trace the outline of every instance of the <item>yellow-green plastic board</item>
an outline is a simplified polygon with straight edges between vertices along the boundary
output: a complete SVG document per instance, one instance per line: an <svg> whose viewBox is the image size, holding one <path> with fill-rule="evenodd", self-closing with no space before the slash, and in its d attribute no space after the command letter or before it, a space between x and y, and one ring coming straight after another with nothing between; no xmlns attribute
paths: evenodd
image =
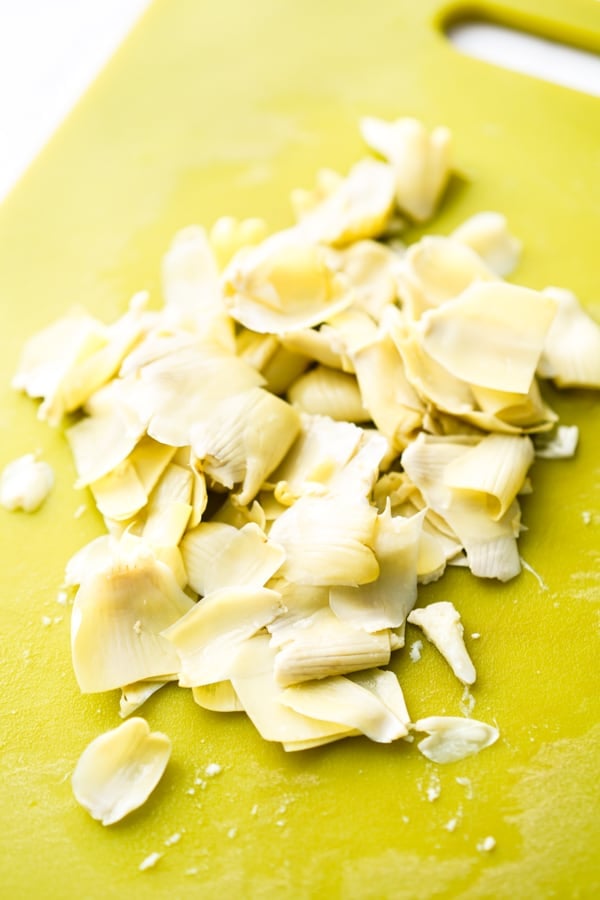
<svg viewBox="0 0 600 900"><path fill-rule="evenodd" d="M118 696L81 696L70 667L69 611L55 602L67 558L102 529L88 496L73 489L74 472L63 435L36 421L36 405L7 386L25 338L76 303L110 321L139 288L158 293L160 259L176 229L194 222L209 224L220 214L263 215L274 229L291 221L287 198L292 187L310 184L319 166L345 169L363 153L356 122L362 114L419 116L430 125L444 123L454 131L461 179L455 179L434 228L444 234L475 210L500 209L525 247L516 278L538 289L550 284L572 288L600 319L600 100L467 58L451 48L440 26L449 9L437 0L220 1L158 0L0 210L0 465L37 447L55 468L58 483L43 509L31 516L0 511L1 716L0 721L0 896L8 898L345 898L499 898L594 897L600 892L598 622L600 591L600 420L597 394L548 391L564 422L581 427L581 446L572 462L535 462L532 494L525 498L521 553L543 582L528 571L507 585L480 582L459 569L421 591L420 602L451 598L461 610L478 675L474 715L501 728L499 743L475 757L446 767L433 766L405 741L383 747L358 738L296 756L261 741L246 718L202 712L186 691L166 687L142 709L151 726L172 736L173 756L163 781L145 807L109 830L94 822L74 801L68 778L81 751L94 736L118 723ZM597 49L600 44L600 5L594 0L508 0L496 6L478 3L480 11ZM460 714L461 688L430 644L418 663L400 658L396 665L413 718L432 713ZM140 873L138 864L153 851L164 853L155 868ZM222 765L222 774L196 785L209 763ZM497 848L486 854L475 849L485 836L494 836ZM434 802L427 795L437 778L442 792ZM182 839L168 848L164 843L176 832Z"/></svg>

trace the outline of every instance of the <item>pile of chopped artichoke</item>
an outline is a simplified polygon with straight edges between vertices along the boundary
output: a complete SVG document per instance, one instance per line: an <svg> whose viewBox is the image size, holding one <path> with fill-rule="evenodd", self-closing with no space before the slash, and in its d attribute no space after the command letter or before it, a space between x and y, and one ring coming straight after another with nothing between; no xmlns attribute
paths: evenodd
<svg viewBox="0 0 600 900"><path fill-rule="evenodd" d="M177 680L207 710L244 710L262 735L292 751L359 734L381 742L397 740L413 729L430 734L417 746L430 758L443 763L493 743L498 733L484 723L433 716L412 724L398 679L387 664L404 645L406 621L422 628L466 686L476 680L458 611L447 602L415 610L419 585L441 578L447 565L467 566L478 577L508 580L519 574L520 493L529 490L528 472L540 434L540 455L565 455L565 434L553 443L557 417L542 399L537 378L550 378L558 385L600 386L600 330L570 293L555 288L539 291L506 282L521 250L499 213L476 214L448 236L424 236L405 247L397 234L433 216L451 174L451 135L445 127L429 130L412 118L391 123L368 117L360 124L365 141L382 159L361 159L346 176L325 169L313 190L294 191L295 225L269 236L262 220L219 219L208 232L194 225L177 234L163 261L163 307L155 311L139 293L120 320L109 326L77 309L29 340L13 384L41 401L39 416L52 424L79 410L67 432L81 488L90 488L108 531L81 551L67 565L67 584L76 590L72 618L72 662L82 692L122 689L121 716L127 716L163 685ZM571 455L578 438L568 435Z"/></svg>

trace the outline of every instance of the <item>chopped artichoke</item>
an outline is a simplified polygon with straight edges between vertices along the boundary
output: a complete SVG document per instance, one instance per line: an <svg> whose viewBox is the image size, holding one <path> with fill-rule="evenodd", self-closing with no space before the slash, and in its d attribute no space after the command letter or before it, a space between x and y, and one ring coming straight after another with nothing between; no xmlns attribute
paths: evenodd
<svg viewBox="0 0 600 900"><path fill-rule="evenodd" d="M443 763L458 761L479 752L495 743L499 736L498 729L480 721L468 718L437 716L417 720L413 727L416 731L427 732L429 736L419 742L417 746L421 753L434 762Z"/></svg>
<svg viewBox="0 0 600 900"><path fill-rule="evenodd" d="M181 550L190 585L201 595L210 594L220 589L240 585L250 588L262 588L282 565L285 555L282 547L268 539L260 527L254 523L248 523L239 529L225 523L213 521L202 523L185 535L181 543Z"/></svg>
<svg viewBox="0 0 600 900"><path fill-rule="evenodd" d="M378 577L379 567L372 549L377 515L375 509L365 500L344 496L304 497L299 499L274 522L269 537L284 548L287 555L279 573L287 579L301 584L324 585L357 585L373 581Z"/></svg>
<svg viewBox="0 0 600 900"><path fill-rule="evenodd" d="M399 208L417 222L424 222L431 217L447 184L451 165L451 133L447 128L439 126L429 133L420 121L410 118L402 118L390 123L370 116L361 120L360 127L363 138L368 146L388 160L393 166L396 176L396 195Z"/></svg>
<svg viewBox="0 0 600 900"><path fill-rule="evenodd" d="M20 509L26 512L33 512L41 506L54 484L54 474L50 465L36 458L35 454L27 454L7 464L0 475L0 506L12 511Z"/></svg>
<svg viewBox="0 0 600 900"><path fill-rule="evenodd" d="M434 644L449 664L457 678L465 685L472 685L476 679L476 672L464 643L464 629L461 622L460 615L451 602L443 601L429 604L423 608L414 609L408 616L408 622L421 628L428 640Z"/></svg>
<svg viewBox="0 0 600 900"><path fill-rule="evenodd" d="M279 334L319 324L350 305L352 296L347 279L333 269L333 259L325 248L309 242L297 234L292 241L281 233L268 239L254 249L238 254L232 261L224 274L225 303L232 317L251 330L261 333Z"/></svg>
<svg viewBox="0 0 600 900"><path fill-rule="evenodd" d="M368 422L372 416L363 404L360 391L356 379L353 375L319 365L299 377L288 389L288 399L293 406L307 414L328 416L339 421L349 421L355 423Z"/></svg>
<svg viewBox="0 0 600 900"><path fill-rule="evenodd" d="M275 659L274 669L277 682L284 686L335 675L344 674L387 664L390 658L391 649L389 633L385 630L374 633L370 633L360 627L337 618L329 608L317 610L310 618L297 620L292 628L286 631L287 641L280 649ZM282 641L279 634L278 642Z"/></svg>
<svg viewBox="0 0 600 900"><path fill-rule="evenodd" d="M85 808L93 818L100 821L106 826L117 822L144 803L155 788L163 775L171 753L171 740L160 732L151 732L146 721L140 718L132 718L93 740L86 748L79 759L72 776L72 787L77 802Z"/></svg>
<svg viewBox="0 0 600 900"><path fill-rule="evenodd" d="M221 403L210 418L198 419L191 430L191 443L195 457L205 473L218 483L229 489L241 483L236 499L241 506L253 500L265 480L281 461L300 429L300 420L297 412L281 399L260 388L254 388L231 397Z"/></svg>
<svg viewBox="0 0 600 900"><path fill-rule="evenodd" d="M375 742L388 743L408 735L407 723L401 718L372 690L356 681L340 676L334 676L321 681L296 685L286 688L281 695L281 703L298 713L310 717L334 722L365 735Z"/></svg>
<svg viewBox="0 0 600 900"><path fill-rule="evenodd" d="M235 662L240 646L247 638L251 637L276 617L282 606L279 593L265 588L227 587L216 591L206 596L191 608L188 613L163 631L163 636L179 657L181 664L177 666L180 686L193 687L229 679L235 671Z"/></svg>
<svg viewBox="0 0 600 900"><path fill-rule="evenodd" d="M140 542L114 545L114 555L107 566L84 573L74 601L71 624L71 641L73 665L79 686L84 693L105 691L158 676L170 675L179 671L179 660L171 644L160 633L196 605L181 589L172 571Z"/></svg>
<svg viewBox="0 0 600 900"><path fill-rule="evenodd" d="M379 576L376 581L357 587L330 587L330 605L335 614L355 627L360 627L370 632L376 632L383 629L400 627L415 604L417 596L417 563L422 525L422 517L416 516L410 518L392 517L389 504L383 513L377 517L374 541L374 550L379 566Z"/></svg>
<svg viewBox="0 0 600 900"><path fill-rule="evenodd" d="M576 297L572 292L556 288L548 288L542 293L557 303L557 313L546 336L538 371L541 377L552 379L559 387L572 386L592 388L600 388L600 326L583 308Z"/></svg>
<svg viewBox="0 0 600 900"><path fill-rule="evenodd" d="M486 212L477 213L468 219L452 232L452 238L460 241L474 250L491 270L501 277L507 277L512 273L518 262L521 249L521 242L514 237L508 230L506 217L497 212Z"/></svg>

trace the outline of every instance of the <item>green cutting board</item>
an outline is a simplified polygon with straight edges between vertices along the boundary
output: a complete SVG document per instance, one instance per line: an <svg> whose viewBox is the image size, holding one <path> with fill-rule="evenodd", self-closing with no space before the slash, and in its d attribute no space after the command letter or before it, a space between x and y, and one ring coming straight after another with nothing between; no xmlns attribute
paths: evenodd
<svg viewBox="0 0 600 900"><path fill-rule="evenodd" d="M478 671L474 716L499 725L500 742L476 757L444 767L431 764L406 742L383 747L358 738L294 756L260 739L244 716L202 712L184 690L165 688L142 709L152 727L167 732L173 740L173 758L157 791L143 808L108 830L91 820L72 798L69 774L86 743L118 722L118 695L81 696L70 667L69 610L55 602L67 558L102 529L89 497L73 489L74 472L63 435L36 421L34 404L8 388L24 338L78 302L110 321L139 288L158 294L160 260L175 230L192 222L210 224L219 214L263 215L274 228L291 222L287 196L292 187L311 184L316 169L325 165L344 170L363 153L356 124L360 115L414 115L454 130L459 171L434 228L444 234L476 210L502 210L526 248L515 278L536 289L551 284L572 288L600 320L600 100L472 60L452 49L441 29L447 9L437 0L220 1L158 0L0 210L0 465L38 447L55 469L58 484L36 515L0 513L0 579L1 665L0 896L8 898L234 897L283 898L584 898L600 893L598 619L600 592L600 419L597 393L547 391L564 422L581 427L581 446L574 461L534 463L533 496L525 498L521 553L545 583L526 571L507 585L480 582L459 569L421 591L420 602L450 598L461 609L471 652ZM506 0L505 4L478 3L478 10L595 48L600 47L600 4L592 0ZM420 661L395 663L414 720L425 714L460 714L461 688L429 644ZM154 868L140 873L138 863L155 850L164 854ZM197 785L209 763L222 765L222 773ZM496 850L482 854L476 844L488 835L496 839ZM427 799L438 783L439 798ZM179 843L164 845L177 832Z"/></svg>

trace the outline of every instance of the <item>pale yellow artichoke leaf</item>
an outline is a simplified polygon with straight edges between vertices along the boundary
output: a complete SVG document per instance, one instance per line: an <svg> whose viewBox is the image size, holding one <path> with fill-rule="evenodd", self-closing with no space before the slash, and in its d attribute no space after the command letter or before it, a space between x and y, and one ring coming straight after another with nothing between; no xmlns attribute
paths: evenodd
<svg viewBox="0 0 600 900"><path fill-rule="evenodd" d="M327 607L317 611L308 619L296 622L293 631L288 632L292 638L281 647L275 659L274 668L276 680L283 686L339 675L387 664L391 653L390 636L386 629L374 634L339 618Z"/></svg>
<svg viewBox="0 0 600 900"><path fill-rule="evenodd" d="M465 685L472 685L476 679L476 671L464 642L464 630L460 616L453 604L447 601L442 601L429 604L425 607L412 610L408 616L408 622L421 628L426 637L439 651L450 666L456 677Z"/></svg>
<svg viewBox="0 0 600 900"><path fill-rule="evenodd" d="M241 324L258 333L280 334L317 325L349 306L352 301L352 295L346 278L335 271L330 253L327 248L310 243L296 233L280 232L250 251L238 254L231 262L224 274L224 299L231 316Z"/></svg>
<svg viewBox="0 0 600 900"><path fill-rule="evenodd" d="M380 467L384 465L391 452L390 445L385 436L373 429L366 428L362 430L361 438L354 452L346 464L333 474L328 483L328 492L333 494L369 498L379 474Z"/></svg>
<svg viewBox="0 0 600 900"><path fill-rule="evenodd" d="M271 334L257 333L245 328L241 328L236 338L236 352L238 357L242 359L258 371L262 371L265 365L269 362L280 345L277 337Z"/></svg>
<svg viewBox="0 0 600 900"><path fill-rule="evenodd" d="M489 513L484 494L452 489L444 481L446 468L479 440L468 437L433 437L422 434L402 453L402 465L413 482L417 485L429 507L447 523L466 551L469 566L474 575L508 580L520 572L520 562L515 540L519 532L519 505L514 501L499 520L493 519Z"/></svg>
<svg viewBox="0 0 600 900"><path fill-rule="evenodd" d="M190 469L173 463L169 463L158 481L149 498L146 511L146 517L142 532L144 539L155 546L178 546L188 523L192 510L193 475Z"/></svg>
<svg viewBox="0 0 600 900"><path fill-rule="evenodd" d="M396 674L392 671L375 668L348 675L349 680L370 691L380 700L405 727L408 731L411 721L401 687Z"/></svg>
<svg viewBox="0 0 600 900"><path fill-rule="evenodd" d="M162 732L151 732L146 721L136 717L101 735L92 741L81 754L72 776L72 786L76 801L105 826L113 824L145 803L163 775L171 753L171 740Z"/></svg>
<svg viewBox="0 0 600 900"><path fill-rule="evenodd" d="M231 216L222 216L215 221L209 232L209 242L220 270L224 269L237 252L244 248L256 246L267 238L267 226L263 219L254 217L239 220Z"/></svg>
<svg viewBox="0 0 600 900"><path fill-rule="evenodd" d="M391 166L371 159L363 159L352 167L347 177L343 178L325 197L302 216L297 229L312 242L339 246L343 246L360 240L379 236L385 229L393 209L395 193L395 172Z"/></svg>
<svg viewBox="0 0 600 900"><path fill-rule="evenodd" d="M171 678L166 680L146 681L140 681L133 684L121 687L121 695L119 707L119 714L121 718L126 718L139 709L146 701L163 687L170 682Z"/></svg>
<svg viewBox="0 0 600 900"><path fill-rule="evenodd" d="M329 368L342 371L346 368L343 356L345 348L339 332L331 328L327 328L323 325L319 329L307 327L297 329L288 333L280 334L281 345L289 352L301 355L305 358L315 361ZM305 371L306 367L297 375L300 375Z"/></svg>
<svg viewBox="0 0 600 900"><path fill-rule="evenodd" d="M422 515L408 518L392 517L389 505L384 512L378 516L375 532L374 549L380 571L378 579L374 582L356 587L330 587L330 605L335 615L356 627L362 628L369 632L376 632L388 628L395 628L402 625L417 599L417 564L422 527Z"/></svg>
<svg viewBox="0 0 600 900"><path fill-rule="evenodd" d="M322 721L296 712L281 702L283 690L274 679L273 664L276 651L269 646L269 637L262 635L257 635L244 643L239 654L237 666L241 673L232 677L232 684L245 711L262 737L268 741L278 741L296 746L298 742L315 741L323 742L323 738L336 739L353 733L353 729L345 728L336 722Z"/></svg>
<svg viewBox="0 0 600 900"><path fill-rule="evenodd" d="M379 567L372 549L377 515L376 509L370 505L366 499L335 495L320 497L303 496L275 520L269 534L271 540L283 546L286 553L286 558L279 573L288 580L303 584L322 585L357 585L373 581L378 577Z"/></svg>
<svg viewBox="0 0 600 900"><path fill-rule="evenodd" d="M547 334L538 368L538 372L541 377L551 379L560 387L575 387L600 388L600 324L591 317L572 292L552 287L544 290L543 294L556 302L558 306L556 316Z"/></svg>
<svg viewBox="0 0 600 900"><path fill-rule="evenodd" d="M66 430L66 435L74 460L77 476L76 487L84 487L102 478L111 472L130 455L144 434L147 423L133 411L130 406L116 402L113 408L100 415L88 415ZM112 393L115 401L119 399L118 393Z"/></svg>
<svg viewBox="0 0 600 900"><path fill-rule="evenodd" d="M285 558L284 549L269 539L258 525L250 522L239 529L221 522L210 521L201 523L195 528L187 532L180 545L190 584L199 594L206 595L220 589L240 585L250 588L261 588L275 575Z"/></svg>
<svg viewBox="0 0 600 900"><path fill-rule="evenodd" d="M396 199L401 210L417 222L424 222L432 216L447 185L451 168L451 132L441 125L429 132L421 122L412 118L401 118L391 123L372 117L364 117L360 123L361 134L366 144L390 162L396 174Z"/></svg>
<svg viewBox="0 0 600 900"><path fill-rule="evenodd" d="M323 366L319 365L299 377L288 389L287 396L290 403L297 409L307 414L328 416L339 421L349 421L355 423L368 422L371 418L370 411L365 408L356 379L353 375Z"/></svg>
<svg viewBox="0 0 600 900"><path fill-rule="evenodd" d="M443 475L444 483L452 489L477 492L485 495L485 501L491 517L496 520L500 519L505 513L523 487L528 470L534 460L534 449L531 440L527 437L494 434L485 436L477 445L470 448L447 465Z"/></svg>
<svg viewBox="0 0 600 900"><path fill-rule="evenodd" d="M233 323L223 304L219 272L205 229L199 226L189 226L176 234L162 262L162 280L165 303L162 319L166 326L194 330L206 340L213 341L231 352L235 352L235 337Z"/></svg>
<svg viewBox="0 0 600 900"><path fill-rule="evenodd" d="M530 289L501 282L472 283L461 295L436 309L425 312L414 328L425 351L453 375L467 383L509 392L528 394L544 346L544 342L556 310L556 300Z"/></svg>
<svg viewBox="0 0 600 900"><path fill-rule="evenodd" d="M522 243L509 232L506 217L498 212L488 211L482 211L470 217L451 233L451 237L469 247L477 253L488 267L500 277L508 277L518 265Z"/></svg>
<svg viewBox="0 0 600 900"><path fill-rule="evenodd" d="M230 489L242 483L235 496L239 505L245 505L254 499L265 480L282 460L300 430L300 419L298 413L283 400L260 388L254 388L229 398L221 403L211 417L197 421L191 430L191 443L194 455L205 474L219 484Z"/></svg>
<svg viewBox="0 0 600 900"><path fill-rule="evenodd" d="M280 593L283 609L275 619L265 627L271 636L270 645L277 649L292 641L299 631L303 629L306 623L311 621L314 615L327 609L329 601L329 592L328 587L296 584L277 576L270 582L268 586Z"/></svg>
<svg viewBox="0 0 600 900"><path fill-rule="evenodd" d="M254 500L251 504L245 505L240 505L236 500L234 496L230 494L210 519L214 522L223 522L236 528L240 529L247 523L252 522L258 525L261 530L265 531L267 527L267 518L261 504L258 500Z"/></svg>
<svg viewBox="0 0 600 900"><path fill-rule="evenodd" d="M291 385L308 367L311 361L304 353L295 352L280 343L277 349L261 371L265 381L265 388L275 395L284 395Z"/></svg>
<svg viewBox="0 0 600 900"><path fill-rule="evenodd" d="M143 367L139 373L143 404L148 416L148 434L159 442L174 446L187 446L190 442L191 428L195 423L212 415L223 401L262 383L263 377L249 365L231 353L214 344L207 344L199 341L194 345L179 350Z"/></svg>
<svg viewBox="0 0 600 900"><path fill-rule="evenodd" d="M184 687L192 687L230 679L235 670L235 663L241 644L259 631L277 616L282 607L279 593L265 588L250 588L243 586L223 588L207 595L191 608L188 613L162 632L179 657L179 684Z"/></svg>
<svg viewBox="0 0 600 900"><path fill-rule="evenodd" d="M275 484L275 496L288 506L305 493L310 485L328 485L332 477L348 463L363 440L363 431L354 424L347 422L339 422L328 416L300 414L301 429L295 441L279 466L270 476L271 483Z"/></svg>
<svg viewBox="0 0 600 900"><path fill-rule="evenodd" d="M287 687L282 694L281 701L284 705L303 715L335 722L358 731L374 741L382 743L389 743L407 735L408 731L407 727L375 693L362 685L342 676L333 676L324 680Z"/></svg>
<svg viewBox="0 0 600 900"><path fill-rule="evenodd" d="M192 694L196 703L203 708L213 711L220 712L233 712L244 711L244 708L236 693L231 681L226 680L209 684L194 686L192 689Z"/></svg>
<svg viewBox="0 0 600 900"><path fill-rule="evenodd" d="M342 185L345 177L340 173L326 166L317 170L315 178L315 187L310 190L299 188L293 189L290 195L290 201L296 220L300 219L315 208Z"/></svg>
<svg viewBox="0 0 600 900"><path fill-rule="evenodd" d="M146 505L148 498L147 492L138 476L130 456L120 463L109 473L89 485L97 507L103 516L119 521L125 521L130 519L134 516Z"/></svg>
<svg viewBox="0 0 600 900"><path fill-rule="evenodd" d="M344 273L350 282L354 296L352 309L357 308L365 312L376 322L380 320L383 309L396 300L396 275L398 264L398 255L383 244L372 240L361 240L350 245L339 253L338 264L340 271Z"/></svg>
<svg viewBox="0 0 600 900"><path fill-rule="evenodd" d="M439 236L425 236L411 246L397 268L398 286L399 294L412 320L418 320L426 310L436 308L460 295L468 286L475 282L497 280L496 274L488 268L477 254L467 246L455 239Z"/></svg>
<svg viewBox="0 0 600 900"><path fill-rule="evenodd" d="M351 355L362 401L375 425L388 439L396 451L403 449L422 423L423 405L407 378L403 361L392 339L387 335L383 335L374 341L364 346Z"/></svg>
<svg viewBox="0 0 600 900"><path fill-rule="evenodd" d="M417 745L422 754L432 761L438 763L447 763L461 760L477 753L495 743L499 736L499 731L494 727L480 721L468 718L440 716L431 716L417 721L413 727L415 731L426 732L429 736L422 740Z"/></svg>
<svg viewBox="0 0 600 900"><path fill-rule="evenodd" d="M131 539L125 544L119 544L113 558L105 568L89 572L82 580L74 601L71 623L71 642L73 666L80 689L85 693L101 692L158 676L170 675L179 671L179 660L171 644L160 633L180 618L194 606L194 602L183 592L169 567L157 559L142 542Z"/></svg>

